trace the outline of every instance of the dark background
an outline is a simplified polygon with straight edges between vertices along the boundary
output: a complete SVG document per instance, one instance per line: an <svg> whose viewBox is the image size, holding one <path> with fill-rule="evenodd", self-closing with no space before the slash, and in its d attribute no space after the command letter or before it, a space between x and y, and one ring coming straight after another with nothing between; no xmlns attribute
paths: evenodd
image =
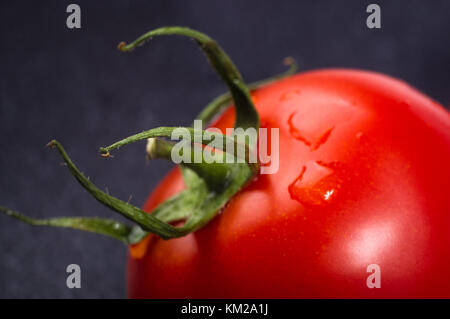
<svg viewBox="0 0 450 319"><path fill-rule="evenodd" d="M168 1L3 1L0 9L0 204L37 217L68 215L105 216L114 217L113 213L96 202L77 183L62 165L58 154L43 147L53 137L61 141L80 168L101 187L108 187L111 194L126 200L132 194L132 203L141 206L147 195L171 165L160 160L146 165L143 143L116 152L113 159L106 160L97 155L98 148L136 132L162 125L187 125L208 101L224 91L224 87L194 44L186 39L171 37L157 39L131 54L123 54L114 49L120 40L130 41L151 28L167 25L184 25L204 31L219 41L233 59L249 82L280 72L283 68L281 62L285 56L294 56L302 70L331 67L346 67L376 70L405 80L446 106L450 105L450 48L448 44L450 29L450 1L248 1L240 0ZM127 248L115 240L97 235L70 230L35 228L0 215L0 298L64 297L105 298L126 296L125 279ZM382 30L367 29L365 9L370 2L381 5ZM72 2L81 5L82 29L66 29L66 6ZM66 286L66 266L72 263L80 264L82 288L69 290Z"/></svg>

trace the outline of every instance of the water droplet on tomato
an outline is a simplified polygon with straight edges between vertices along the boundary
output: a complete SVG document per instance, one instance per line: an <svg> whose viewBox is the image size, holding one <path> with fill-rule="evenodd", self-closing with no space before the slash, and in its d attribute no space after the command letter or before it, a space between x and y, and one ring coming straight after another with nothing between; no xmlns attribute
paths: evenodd
<svg viewBox="0 0 450 319"><path fill-rule="evenodd" d="M306 206L319 206L331 203L335 198L341 186L341 182L336 173L337 163L328 164L318 161L308 161L303 167L300 173L296 178L289 186L288 190L292 199L297 201Z"/></svg>

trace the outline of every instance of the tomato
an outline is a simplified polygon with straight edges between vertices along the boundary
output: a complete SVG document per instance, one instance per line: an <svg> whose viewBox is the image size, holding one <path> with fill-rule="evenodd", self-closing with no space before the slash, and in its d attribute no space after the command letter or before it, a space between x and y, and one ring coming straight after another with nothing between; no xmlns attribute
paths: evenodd
<svg viewBox="0 0 450 319"><path fill-rule="evenodd" d="M128 292L130 297L167 298L390 298L450 297L450 163L450 115L439 104L402 82L380 74L362 71L337 69L305 72L251 92L264 128L279 128L279 169L276 174L260 175L230 201L217 218L205 227L184 237L165 241L152 234L138 245L131 247L128 265ZM183 189L183 180L178 169L173 169L146 201L143 209L150 211L161 202ZM223 130L234 124L234 110L230 108L212 125ZM367 282L372 264L379 266L379 288L369 288Z"/></svg>

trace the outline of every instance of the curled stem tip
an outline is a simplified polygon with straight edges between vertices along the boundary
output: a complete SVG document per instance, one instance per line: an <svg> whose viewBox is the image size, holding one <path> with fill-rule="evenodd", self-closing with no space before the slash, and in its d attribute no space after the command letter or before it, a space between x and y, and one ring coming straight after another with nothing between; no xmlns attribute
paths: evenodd
<svg viewBox="0 0 450 319"><path fill-rule="evenodd" d="M52 149L55 147L56 140L52 140L46 144L46 147L48 147Z"/></svg>
<svg viewBox="0 0 450 319"><path fill-rule="evenodd" d="M117 49L118 49L123 52L124 52L128 51L125 49L126 45L127 44L123 41L121 42L117 45Z"/></svg>
<svg viewBox="0 0 450 319"><path fill-rule="evenodd" d="M199 45L207 57L213 67L228 87L235 103L236 113L236 118L235 127L239 127L245 129L251 127L259 129L259 116L254 106L247 87L240 73L232 61L229 57L218 44L218 43L207 35L198 31L185 27L173 26L171 27L164 27L149 31L132 42L128 44L123 43L119 44L119 49L124 52L130 51L156 36L173 35L185 36L194 39Z"/></svg>
<svg viewBox="0 0 450 319"><path fill-rule="evenodd" d="M298 65L295 59L294 58L289 56L290 57L285 57L283 61L283 64L287 66L290 66L295 68L295 71L298 67Z"/></svg>
<svg viewBox="0 0 450 319"><path fill-rule="evenodd" d="M110 156L110 152L106 151L101 148L100 151L100 155L105 158L111 157Z"/></svg>

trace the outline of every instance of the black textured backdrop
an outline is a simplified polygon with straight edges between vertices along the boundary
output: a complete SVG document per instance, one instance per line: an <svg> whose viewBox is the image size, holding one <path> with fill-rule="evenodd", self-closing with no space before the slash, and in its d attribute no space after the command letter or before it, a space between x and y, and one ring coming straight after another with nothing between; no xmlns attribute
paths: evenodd
<svg viewBox="0 0 450 319"><path fill-rule="evenodd" d="M450 49L448 43L450 28L450 1L370 1L380 4L382 12L382 30L370 30L365 26L367 1L245 1L241 0L151 1L0 1L0 204L39 217L65 215L109 216L113 214L90 197L61 165L59 155L43 147L52 137L60 140L78 165L101 187L107 186L112 194L126 200L132 193L134 204L141 205L150 191L169 168L169 164L158 160L146 166L143 150L144 143L116 152L114 159L106 160L97 155L98 147L139 131L161 125L187 125L207 102L225 89L192 42L181 38L159 38L131 54L122 54L114 48L120 40L129 41L149 29L165 25L184 25L203 30L218 40L234 60L248 81L253 81L283 70L281 62L286 55L296 58L302 69L333 67L346 67L376 70L405 80L447 106L450 101ZM126 297L125 277L127 249L110 238L69 230L34 228L0 215L0 297L50 297L77 298ZM71 263L80 264L82 272L82 288L70 290L65 286L65 267ZM66 6L72 2L80 4L82 12L82 30L66 29Z"/></svg>

